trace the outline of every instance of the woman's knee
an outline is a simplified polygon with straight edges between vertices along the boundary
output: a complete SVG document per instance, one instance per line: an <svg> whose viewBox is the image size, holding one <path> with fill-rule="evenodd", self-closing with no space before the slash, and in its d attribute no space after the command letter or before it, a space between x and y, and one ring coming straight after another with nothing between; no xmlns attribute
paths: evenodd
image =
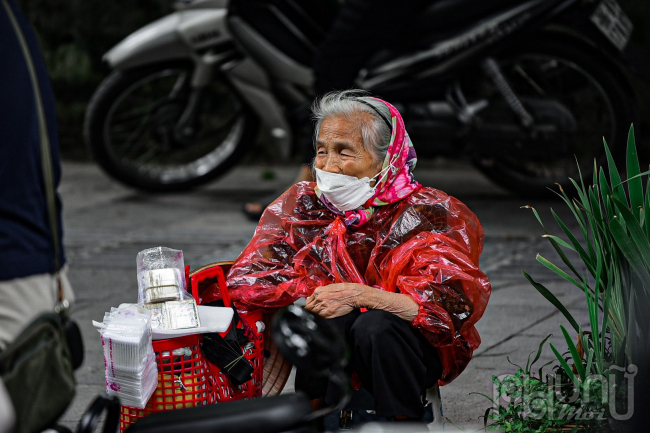
<svg viewBox="0 0 650 433"><path fill-rule="evenodd" d="M354 341L355 345L362 344L360 345L370 344L376 340L383 344L388 343L392 337L398 337L408 330L409 324L392 313L382 310L370 310L360 315L355 320L351 328L351 336Z"/></svg>

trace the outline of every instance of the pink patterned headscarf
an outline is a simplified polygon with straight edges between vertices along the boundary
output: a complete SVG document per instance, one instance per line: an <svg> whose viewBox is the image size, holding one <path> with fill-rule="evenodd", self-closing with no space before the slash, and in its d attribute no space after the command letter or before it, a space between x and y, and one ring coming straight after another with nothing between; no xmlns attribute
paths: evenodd
<svg viewBox="0 0 650 433"><path fill-rule="evenodd" d="M386 105L391 112L392 136L382 166L382 171L387 169L387 174L376 184L375 194L358 209L344 212L344 218L346 226L358 227L363 225L372 218L376 208L396 202L408 196L420 187L419 183L414 179L412 173L417 161L417 157L401 116L397 109L389 103L377 98L372 98ZM316 192L320 200L333 212L342 216L342 212L335 208L316 187Z"/></svg>

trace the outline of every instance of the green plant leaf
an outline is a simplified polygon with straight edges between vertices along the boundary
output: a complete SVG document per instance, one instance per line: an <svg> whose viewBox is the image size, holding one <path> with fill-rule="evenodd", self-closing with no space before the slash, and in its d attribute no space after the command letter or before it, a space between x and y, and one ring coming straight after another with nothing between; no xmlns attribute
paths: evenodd
<svg viewBox="0 0 650 433"><path fill-rule="evenodd" d="M573 201L573 206L577 211L573 213L582 216L579 220L584 239L587 244L587 249L592 257L595 253L594 252L591 238L589 236L588 225L590 214L590 212L586 212L586 220L581 213L589 209L589 202L586 191L580 189L578 185L574 180L570 178L569 180L575 187L581 202Z"/></svg>
<svg viewBox="0 0 650 433"><path fill-rule="evenodd" d="M596 357L599 362L599 368L602 364L602 360L601 355L603 354L604 346L601 346L598 337L600 335L598 332L598 308L597 301L594 301L594 299L598 299L596 295L592 296L590 292L585 294L587 298L587 311L589 315L589 325L591 329L592 340L591 340Z"/></svg>
<svg viewBox="0 0 650 433"><path fill-rule="evenodd" d="M518 367L518 369L523 371L523 368L517 364L513 363L510 359L509 356L506 356L507 362L514 366Z"/></svg>
<svg viewBox="0 0 650 433"><path fill-rule="evenodd" d="M610 310L610 301L613 295L612 291L617 290L613 283L609 286L609 290L604 291L603 302L603 312L602 329L603 331L600 337L601 339L600 343L601 347L605 347L607 330L609 327L612 343L610 344L615 345L618 337L616 327L615 320L610 318L611 313ZM603 366L602 359L596 358L596 366L598 374L603 374ZM612 325L610 328L610 319L612 321ZM595 337L593 337L595 342ZM615 278L613 278L614 282Z"/></svg>
<svg viewBox="0 0 650 433"><path fill-rule="evenodd" d="M535 208L529 205L524 205L526 206L521 206L522 209L528 209L532 210L533 213L536 218L546 233L548 233L548 231L545 226L541 218Z"/></svg>
<svg viewBox="0 0 650 433"><path fill-rule="evenodd" d="M579 185L573 178L569 178L569 180L575 188L578 195L579 201L577 201L574 197L573 201L576 205L578 209L587 209L589 208L587 196L587 187L586 189L583 182L580 178L581 184ZM580 170L579 165L577 170Z"/></svg>
<svg viewBox="0 0 650 433"><path fill-rule="evenodd" d="M580 329L576 321L563 304L545 287L541 284L534 281L526 272L522 270L524 276L531 284L535 288L552 304L560 311L569 322L575 330L576 332L580 332Z"/></svg>
<svg viewBox="0 0 650 433"><path fill-rule="evenodd" d="M530 375L530 359L534 351L533 351L529 353L527 360L526 367L524 371L525 374Z"/></svg>
<svg viewBox="0 0 650 433"><path fill-rule="evenodd" d="M633 307L634 303L634 290L629 290L628 305L631 307L629 313L628 318L627 331L626 354L630 362L630 363L634 363L638 358L634 350L640 346L639 342L637 341L636 328L635 308Z"/></svg>
<svg viewBox="0 0 650 433"><path fill-rule="evenodd" d="M551 360L541 366L538 371L540 381L543 381L543 377L542 376L543 372L543 368L553 363L555 361Z"/></svg>
<svg viewBox="0 0 650 433"><path fill-rule="evenodd" d="M576 276L578 273L568 258L562 250L558 244L560 244L571 250L575 251L575 249L559 238L550 234L543 223L540 217L535 208L528 206L524 206L521 208L526 208L532 210L536 218L542 227L545 233L544 236L548 238L551 244L563 261ZM553 209L550 209L554 216L557 221L559 217L553 213ZM578 246L582 249L582 247L578 242Z"/></svg>
<svg viewBox="0 0 650 433"><path fill-rule="evenodd" d="M561 277L575 285L583 290L582 284L576 280L563 270L556 265L549 261L549 260L538 254L535 259L546 267Z"/></svg>
<svg viewBox="0 0 650 433"><path fill-rule="evenodd" d="M552 208L551 212L558 225L562 230L570 241L574 249L579 255L585 264L589 267L591 260L590 256L584 249L582 245L571 231L554 211ZM576 276L580 275L565 254L560 250L558 253L564 262L571 270Z"/></svg>
<svg viewBox="0 0 650 433"><path fill-rule="evenodd" d="M493 385L494 384L498 386L496 387L501 387L501 382L498 378L498 377L493 375L492 378Z"/></svg>
<svg viewBox="0 0 650 433"><path fill-rule="evenodd" d="M564 201L571 211L576 219L581 230L584 238L587 239L588 235L585 218L580 209L580 208L573 203L561 186L562 185L557 184L561 193L553 192ZM574 185L576 185L574 181Z"/></svg>
<svg viewBox="0 0 650 433"><path fill-rule="evenodd" d="M615 198L614 197L613 202L620 216L625 220L625 227L629 232L632 240L637 247L640 254L645 263L650 263L650 244L647 237L640 224L639 220L637 220L632 211L625 206L626 205Z"/></svg>
<svg viewBox="0 0 650 433"><path fill-rule="evenodd" d="M590 205L589 209L595 221L599 228L603 226L604 217L603 212L599 203L599 189L598 185L594 185L589 188L588 194Z"/></svg>
<svg viewBox="0 0 650 433"><path fill-rule="evenodd" d="M484 429L487 430L487 423L489 418L488 418L491 411L495 411L495 408L491 407L487 409L486 410L483 416L484 418Z"/></svg>
<svg viewBox="0 0 650 433"><path fill-rule="evenodd" d="M646 217L645 208L643 207L642 206L639 210L639 219L641 228L643 229L646 224Z"/></svg>
<svg viewBox="0 0 650 433"><path fill-rule="evenodd" d="M587 365L586 370L588 374L591 374L591 370L594 356L594 350L590 348L589 347L587 358ZM601 374L603 373L599 371L598 373ZM583 346L584 348L584 343Z"/></svg>
<svg viewBox="0 0 650 433"><path fill-rule="evenodd" d="M555 212L551 207L551 213L559 227L560 227L567 237L576 251L580 256L584 260L589 260L589 255L584 249L582 245L573 233ZM581 231L583 232L583 236L587 236L586 226L581 226ZM574 211L574 216L579 214L575 211ZM575 271L576 275L579 274Z"/></svg>
<svg viewBox="0 0 650 433"><path fill-rule="evenodd" d="M548 234L546 234L541 237L557 242L560 245L572 251L577 253L577 252L574 247L562 239L556 236Z"/></svg>
<svg viewBox="0 0 650 433"><path fill-rule="evenodd" d="M650 221L648 221L648 218L650 218L650 215L648 214L648 210L650 210L650 178L649 176L647 181L646 188L646 192L645 199L644 208L646 211L645 216L646 214L646 219L645 221L644 228L646 235L647 238L650 239Z"/></svg>
<svg viewBox="0 0 650 433"><path fill-rule="evenodd" d="M495 406L497 405L495 401L491 398L484 394L479 392L470 392L469 395L479 395L484 397L494 404Z"/></svg>
<svg viewBox="0 0 650 433"><path fill-rule="evenodd" d="M616 264L616 266L612 265L612 270L610 274L609 289L605 293L604 303L605 303L603 311L607 311L607 316L603 319L603 323L608 323L610 331L612 346L612 350L614 354L614 360L617 365L623 362L620 358L620 348L624 346L626 339L626 324L624 318L625 314L624 310L625 308L622 296L622 278L620 265ZM598 363L599 371L603 371L602 357L595 359ZM605 347L605 333L601 337L601 347Z"/></svg>
<svg viewBox="0 0 650 433"><path fill-rule="evenodd" d="M595 284L595 290L592 299L592 294L585 290L586 295L587 307L590 320L590 326L592 334L592 341L594 348L595 354L598 360L602 359L601 357L604 352L604 346L600 347L598 336L599 336L598 323L598 307L600 288L600 283L601 279L603 262L602 263L602 258L599 254L598 258L596 279L599 283ZM587 286L586 278L583 285Z"/></svg>
<svg viewBox="0 0 650 433"><path fill-rule="evenodd" d="M610 178L610 183L612 190L612 194L622 202L627 202L624 190L621 184L621 179L613 158L605 139L603 139L608 165L609 174Z"/></svg>
<svg viewBox="0 0 650 433"><path fill-rule="evenodd" d="M585 371L584 365L582 364L582 360L579 355L575 344L564 327L561 324L560 327L567 343L568 348L570 352L574 362L574 364L578 372L580 378L583 382L586 376Z"/></svg>
<svg viewBox="0 0 650 433"><path fill-rule="evenodd" d="M541 355L543 348L543 346L546 342L553 334L549 334L546 338L543 339L539 345L538 350L535 357L529 367L528 363L527 366L527 374L529 374L529 369L532 369L533 365L538 361ZM541 381L541 376L540 379Z"/></svg>
<svg viewBox="0 0 650 433"><path fill-rule="evenodd" d="M632 124L629 130L628 137L626 157L628 189L631 209L638 221L640 221L639 210L643 205L644 201L642 179L638 176L641 172L636 148L634 132L634 127Z"/></svg>
<svg viewBox="0 0 650 433"><path fill-rule="evenodd" d="M599 173L599 183L601 192L601 196L604 205L605 211L608 217L608 221L614 213L611 203L610 197L612 194L611 189L607 181L603 168L601 166Z"/></svg>
<svg viewBox="0 0 650 433"><path fill-rule="evenodd" d="M640 239L637 232L639 228L638 225L632 227L630 237L623 227L619 218L613 218L610 224L610 229L616 243L624 256L628 261L632 268L642 281L644 286L650 288L650 273L648 267L650 263L650 258L646 259L650 254L644 245L644 251L640 251L638 247L644 240L647 246L647 239ZM624 210L629 214L629 209ZM639 244L635 243L638 239Z"/></svg>
<svg viewBox="0 0 650 433"><path fill-rule="evenodd" d="M553 345L552 343L549 343L551 349L554 353L560 364L568 376L577 388L580 386L579 382L575 376L571 368L566 361Z"/></svg>

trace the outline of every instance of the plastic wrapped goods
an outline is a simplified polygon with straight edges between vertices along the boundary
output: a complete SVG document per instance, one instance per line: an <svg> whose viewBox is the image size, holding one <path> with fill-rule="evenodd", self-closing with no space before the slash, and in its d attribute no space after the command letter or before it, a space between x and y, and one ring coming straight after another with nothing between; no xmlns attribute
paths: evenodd
<svg viewBox="0 0 650 433"><path fill-rule="evenodd" d="M165 330L174 329L195 328L200 326L200 321L195 300L187 291L184 267L184 260L182 251L163 247L156 247L140 251L137 256L138 304L151 311L152 315L152 328Z"/></svg>
<svg viewBox="0 0 650 433"><path fill-rule="evenodd" d="M137 256L138 301L139 305L181 300L193 298L187 291L185 276L183 252L165 247L156 247L140 251Z"/></svg>
<svg viewBox="0 0 650 433"><path fill-rule="evenodd" d="M106 393L118 396L123 404L140 408L144 407L156 388L158 383L156 362L152 346L151 313L147 310L131 304L124 304L117 308L112 308L110 313L106 313L102 323L92 322L101 335L104 356L106 387Z"/></svg>
<svg viewBox="0 0 650 433"><path fill-rule="evenodd" d="M442 384L450 382L462 372L481 342L474 325L483 314L491 292L490 282L478 266L484 238L483 229L475 215L461 202L439 190L421 187L405 199L378 208L370 220L359 227L346 227L342 218L326 208L315 195L313 183L301 182L292 187L267 208L250 243L236 260L227 277L227 283L232 298L240 308L275 308L287 305L302 297L308 297L319 286L345 282L359 283L392 292L409 294L419 305L418 315L412 322L438 351L443 365ZM218 292L203 292L202 303L209 302L220 297Z"/></svg>

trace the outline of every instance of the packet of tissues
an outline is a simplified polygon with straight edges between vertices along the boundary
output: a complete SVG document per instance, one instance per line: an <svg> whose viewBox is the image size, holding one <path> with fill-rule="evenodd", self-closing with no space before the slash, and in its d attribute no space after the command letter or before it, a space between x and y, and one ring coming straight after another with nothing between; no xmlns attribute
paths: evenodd
<svg viewBox="0 0 650 433"><path fill-rule="evenodd" d="M93 321L93 325L97 328L101 336L103 350L105 370L106 392L110 395L118 396L125 405L143 408L157 387L157 371L154 352L152 346L152 335L150 323L151 313L147 310L134 305L124 304L117 308L112 308L110 312L105 313L102 323Z"/></svg>

